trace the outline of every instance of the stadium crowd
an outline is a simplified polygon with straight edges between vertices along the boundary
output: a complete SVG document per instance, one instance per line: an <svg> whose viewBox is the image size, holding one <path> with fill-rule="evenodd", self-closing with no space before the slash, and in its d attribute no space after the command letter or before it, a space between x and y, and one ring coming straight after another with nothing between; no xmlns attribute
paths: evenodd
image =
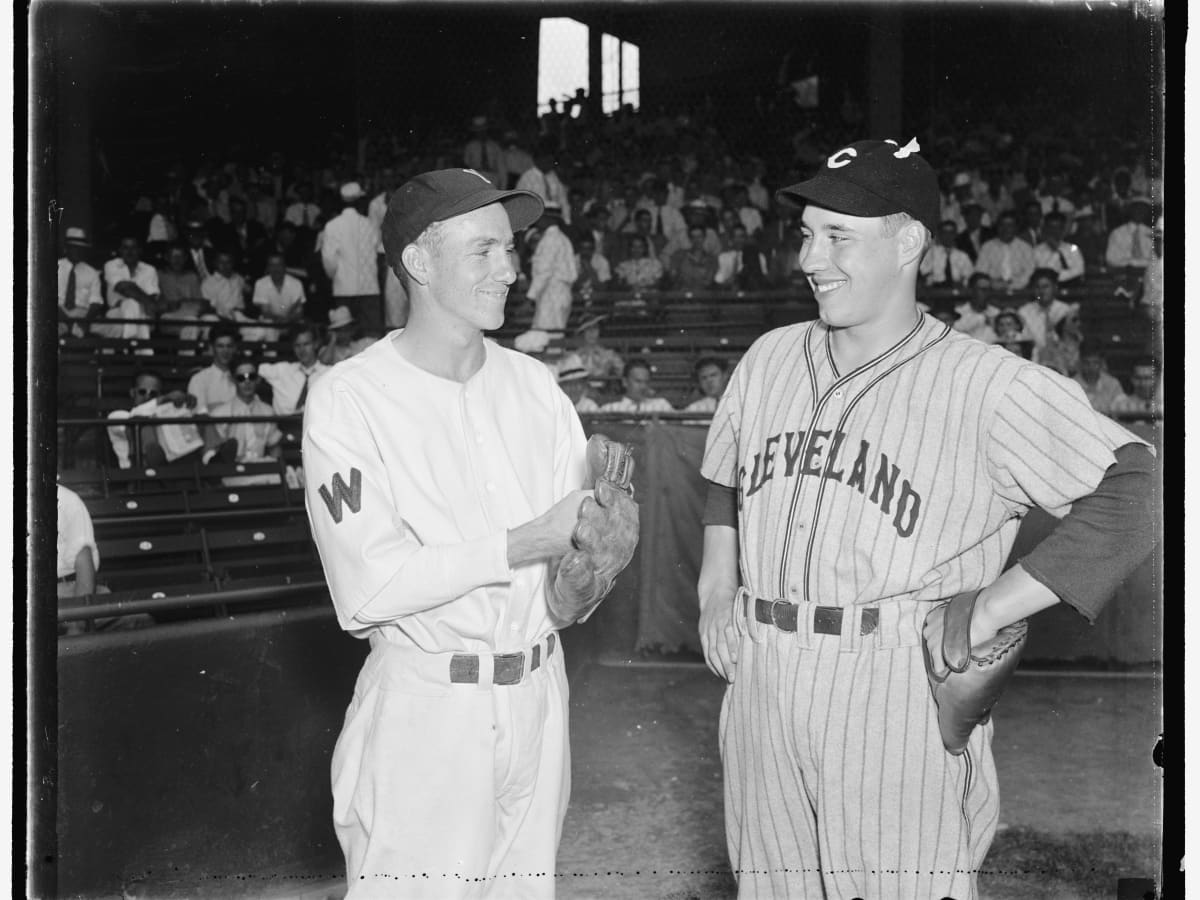
<svg viewBox="0 0 1200 900"><path fill-rule="evenodd" d="M547 338L564 337L574 355L552 357L557 368L583 361L594 396L580 398L581 410L652 411L673 408L654 391L652 365L597 355L597 330L568 325L604 313L650 323L679 298L721 305L733 292L808 291L797 261L802 240L798 212L775 202L775 187L798 181L861 130L861 114L851 107L820 120L794 102L785 85L778 95L742 111L741 128L730 128L711 106L653 114L627 108L599 117L580 94L533 121L509 121L495 108L456 129L444 124L423 135L371 132L355 143L332 141L321 158L274 151L174 163L133 191L123 209L91 233L81 224L65 223L58 269L58 329L64 350L93 339L206 343L214 360L183 384L168 384L150 367L133 382L154 381L154 392L123 414L175 410L292 414L302 409L301 384L368 345L407 318L403 286L384 264L379 232L389 192L418 171L455 166L471 167L500 186L533 190L546 200L547 214L518 241L520 277L510 298L513 317L531 324L521 349L544 351ZM941 110L918 135L924 153L940 166L943 220L921 266L925 307L960 330L1019 352L1081 381L1099 409L1124 411L1138 391L1131 370L1129 392L1105 370L1105 347L1084 341L1082 322L1097 303L1155 331L1162 309L1162 183L1146 141L1116 139L1099 123L1050 109L1036 99L1016 110ZM168 461L197 451L203 458L257 458L285 444L244 439L237 448L213 429L181 439L159 428ZM712 402L712 365L696 363L695 399ZM251 349L277 343L295 358L285 363L244 357ZM255 390L239 401L241 375ZM1153 342L1143 365L1158 366ZM128 454L113 440L118 466ZM720 359L721 384L731 360ZM979 123L951 130L950 121ZM244 358L254 371L238 372Z"/></svg>

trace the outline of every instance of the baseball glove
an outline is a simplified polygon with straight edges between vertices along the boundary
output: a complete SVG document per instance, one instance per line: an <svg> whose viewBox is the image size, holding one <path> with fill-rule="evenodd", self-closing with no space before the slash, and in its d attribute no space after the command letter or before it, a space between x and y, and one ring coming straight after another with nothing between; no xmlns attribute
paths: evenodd
<svg viewBox="0 0 1200 900"><path fill-rule="evenodd" d="M616 577L630 562L639 537L639 508L633 498L632 475L634 466L630 447L597 434L589 439L587 447L589 479L594 479L594 498L587 498L580 504L578 520L572 536L573 547L560 560L549 602L551 612L561 626L586 619L610 590Z"/></svg>
<svg viewBox="0 0 1200 900"><path fill-rule="evenodd" d="M970 645L971 620L979 590L960 594L934 608L926 617L922 642L926 672L936 706L939 730L946 750L955 756L962 753L975 726L985 723L1018 663L1027 638L1028 626L1025 619L1003 628L992 638L975 648ZM941 657L946 667L939 671L935 665L929 643L930 625L936 617L941 617L942 631Z"/></svg>

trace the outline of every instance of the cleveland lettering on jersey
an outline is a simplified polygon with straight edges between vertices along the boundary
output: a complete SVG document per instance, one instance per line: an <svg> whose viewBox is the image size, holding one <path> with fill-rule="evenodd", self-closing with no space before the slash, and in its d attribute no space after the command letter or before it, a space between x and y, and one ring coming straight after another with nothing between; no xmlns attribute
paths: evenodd
<svg viewBox="0 0 1200 900"><path fill-rule="evenodd" d="M331 480L332 490L324 485L319 486L319 494L330 513L335 523L340 524L343 518L343 501L352 513L357 513L361 510L362 478L360 470L353 467L350 471L350 484L348 488L340 473L334 473Z"/></svg>
<svg viewBox="0 0 1200 900"><path fill-rule="evenodd" d="M892 523L899 537L908 537L913 533L921 511L921 496L901 474L899 467L890 461L886 453L877 452L877 460L868 441L859 439L857 452L847 447L846 456L841 455L847 436L842 431L815 430L806 442L807 433L802 430L772 435L765 440L762 450L753 455L748 478L746 466L739 467L739 510L745 498L752 496L778 475L782 478L815 477L840 483L863 494L885 514L892 516ZM846 470L850 452L856 454Z"/></svg>

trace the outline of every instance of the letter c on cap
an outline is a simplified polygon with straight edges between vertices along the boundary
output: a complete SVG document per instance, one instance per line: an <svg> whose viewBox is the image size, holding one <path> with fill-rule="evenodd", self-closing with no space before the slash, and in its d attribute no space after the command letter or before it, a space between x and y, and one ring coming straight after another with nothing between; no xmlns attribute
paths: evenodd
<svg viewBox="0 0 1200 900"><path fill-rule="evenodd" d="M857 156L857 151L852 147L846 147L830 156L827 162L828 168L839 168L850 164L853 158Z"/></svg>

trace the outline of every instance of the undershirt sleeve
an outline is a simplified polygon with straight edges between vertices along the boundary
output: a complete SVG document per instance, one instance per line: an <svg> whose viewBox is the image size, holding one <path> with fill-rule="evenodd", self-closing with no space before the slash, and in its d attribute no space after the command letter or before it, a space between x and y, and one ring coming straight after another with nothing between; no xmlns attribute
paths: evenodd
<svg viewBox="0 0 1200 900"><path fill-rule="evenodd" d="M707 491L704 510L702 517L702 525L718 525L737 528L737 492L736 488L725 486L712 481L706 481Z"/></svg>
<svg viewBox="0 0 1200 900"><path fill-rule="evenodd" d="M1157 541L1161 508L1155 458L1149 448L1142 444L1130 443L1115 450L1116 462L1108 468L1094 491L1074 502L1070 510L1048 537L1018 562L1026 571L1091 622L1095 620L1117 588L1148 556Z"/></svg>

